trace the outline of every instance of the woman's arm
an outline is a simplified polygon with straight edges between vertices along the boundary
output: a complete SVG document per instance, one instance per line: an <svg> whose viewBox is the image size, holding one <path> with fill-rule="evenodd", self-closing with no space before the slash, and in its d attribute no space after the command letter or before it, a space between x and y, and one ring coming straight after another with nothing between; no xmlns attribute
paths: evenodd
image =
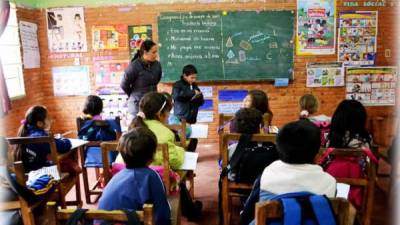
<svg viewBox="0 0 400 225"><path fill-rule="evenodd" d="M129 64L129 65L123 76L120 87L122 88L122 89L128 96L129 97L133 90L133 86L136 80L138 73L137 69L135 68L134 63L136 61L134 61Z"/></svg>

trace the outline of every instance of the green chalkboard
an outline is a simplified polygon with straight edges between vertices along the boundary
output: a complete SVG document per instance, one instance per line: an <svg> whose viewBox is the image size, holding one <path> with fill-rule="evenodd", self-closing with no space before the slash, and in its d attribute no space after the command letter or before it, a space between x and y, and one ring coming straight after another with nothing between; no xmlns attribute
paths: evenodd
<svg viewBox="0 0 400 225"><path fill-rule="evenodd" d="M240 11L224 13L220 11L198 12L161 13L158 19L158 26L160 46L159 50L161 63L163 68L163 81L173 81L178 80L184 65L193 64L198 68L198 80L204 81L223 80L272 80L276 78L293 78L293 59L294 49L293 45L294 29L294 13L290 11Z"/></svg>

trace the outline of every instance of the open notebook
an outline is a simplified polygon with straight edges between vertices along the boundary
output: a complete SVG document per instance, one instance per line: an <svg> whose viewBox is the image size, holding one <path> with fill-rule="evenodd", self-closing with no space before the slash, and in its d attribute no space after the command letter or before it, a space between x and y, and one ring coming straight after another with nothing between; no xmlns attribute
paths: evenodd
<svg viewBox="0 0 400 225"><path fill-rule="evenodd" d="M193 152L185 152L184 161L184 162L180 168L180 170L195 170L197 165L197 161L199 153Z"/></svg>
<svg viewBox="0 0 400 225"><path fill-rule="evenodd" d="M336 197L340 198L339 197L343 198L348 199L348 195L350 190L350 185L342 183L337 183L337 188L336 188L337 190Z"/></svg>

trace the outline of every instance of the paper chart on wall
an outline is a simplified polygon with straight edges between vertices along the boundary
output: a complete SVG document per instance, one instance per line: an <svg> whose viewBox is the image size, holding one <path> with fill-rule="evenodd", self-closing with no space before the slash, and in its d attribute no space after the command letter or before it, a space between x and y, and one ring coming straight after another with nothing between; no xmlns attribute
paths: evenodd
<svg viewBox="0 0 400 225"><path fill-rule="evenodd" d="M306 87L333 87L344 86L344 70L343 66L341 62L332 62L328 63L307 63L307 80Z"/></svg>
<svg viewBox="0 0 400 225"><path fill-rule="evenodd" d="M374 65L376 56L377 49L378 17L378 11L357 11L353 12L339 12L339 29L338 52L338 61L344 62L345 67L346 66Z"/></svg>
<svg viewBox="0 0 400 225"><path fill-rule="evenodd" d="M363 68L347 67L346 70L346 99L354 99L359 101L368 106L395 105L396 85L397 79L397 67L379 67Z"/></svg>
<svg viewBox="0 0 400 225"><path fill-rule="evenodd" d="M139 25L137 26L129 26L128 28L129 42L129 46L130 58L131 60L139 49L140 46L143 41L148 39L152 39L152 26L150 25Z"/></svg>
<svg viewBox="0 0 400 225"><path fill-rule="evenodd" d="M95 51L102 50L109 50L123 48L127 48L128 32L128 27L129 26L121 24L123 25L117 25L97 26L93 26L92 29L92 40L93 48Z"/></svg>
<svg viewBox="0 0 400 225"><path fill-rule="evenodd" d="M20 33L23 52L23 55L24 69L39 68L40 68L40 55L38 42L37 31L37 24L24 21L20 21L19 23L19 27Z"/></svg>
<svg viewBox="0 0 400 225"><path fill-rule="evenodd" d="M129 125L133 118L129 112L128 111L128 98L126 94L120 94L122 95L115 94L111 94L113 95L100 95L98 96L102 99L103 105L103 110L102 115L101 113L103 119L115 119L116 115L120 117L120 122L122 131L127 131Z"/></svg>
<svg viewBox="0 0 400 225"><path fill-rule="evenodd" d="M47 9L47 25L48 47L50 52L86 52L87 50L86 32L84 16L84 11L83 7L57 8Z"/></svg>
<svg viewBox="0 0 400 225"><path fill-rule="evenodd" d="M115 94L125 94L120 87L121 80L123 79L124 72L127 68L130 63L126 60L114 60L112 61L98 61L94 62L93 68L96 80L95 82L96 92L98 95Z"/></svg>
<svg viewBox="0 0 400 225"><path fill-rule="evenodd" d="M335 54L336 36L336 0L327 0L323 1L319 0L297 0L297 16L296 55L324 55Z"/></svg>
<svg viewBox="0 0 400 225"><path fill-rule="evenodd" d="M89 70L87 66L68 66L64 67L52 67L53 84L54 96L70 96L83 95L85 96L90 94L90 89Z"/></svg>

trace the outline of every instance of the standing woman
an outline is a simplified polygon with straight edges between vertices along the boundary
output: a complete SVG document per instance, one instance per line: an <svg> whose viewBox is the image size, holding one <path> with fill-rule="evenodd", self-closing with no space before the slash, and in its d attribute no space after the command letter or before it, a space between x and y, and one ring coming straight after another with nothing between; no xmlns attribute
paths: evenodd
<svg viewBox="0 0 400 225"><path fill-rule="evenodd" d="M161 78L162 73L161 64L157 61L157 57L158 49L157 44L150 40L145 40L141 45L139 51L135 55L127 69L121 82L121 87L128 96L128 112L132 114L135 118L139 110L139 104L140 100L146 93L150 92L157 91L157 85Z"/></svg>

